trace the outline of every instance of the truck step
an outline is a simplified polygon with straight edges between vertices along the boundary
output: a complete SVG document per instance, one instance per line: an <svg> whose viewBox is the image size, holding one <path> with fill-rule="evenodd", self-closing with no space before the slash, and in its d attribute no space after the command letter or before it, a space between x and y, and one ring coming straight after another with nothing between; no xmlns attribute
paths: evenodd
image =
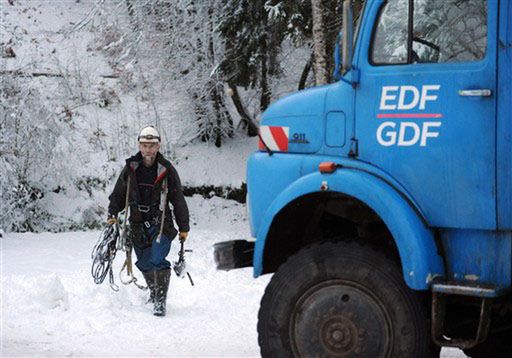
<svg viewBox="0 0 512 358"><path fill-rule="evenodd" d="M491 310L493 298L482 297L481 299L479 323L473 338L466 338L456 337L446 338L444 325L446 313L446 301L447 297L446 292L434 292L432 294L432 326L431 328L433 341L438 345L442 347L455 347L461 349L469 349L474 347L485 340L488 335L491 319Z"/></svg>
<svg viewBox="0 0 512 358"><path fill-rule="evenodd" d="M509 293L511 291L511 287L504 287L500 286L488 285L476 283L472 284L457 282L440 282L432 284L432 290L434 293L438 293L450 295L456 295L476 297L483 298L494 298L502 296Z"/></svg>

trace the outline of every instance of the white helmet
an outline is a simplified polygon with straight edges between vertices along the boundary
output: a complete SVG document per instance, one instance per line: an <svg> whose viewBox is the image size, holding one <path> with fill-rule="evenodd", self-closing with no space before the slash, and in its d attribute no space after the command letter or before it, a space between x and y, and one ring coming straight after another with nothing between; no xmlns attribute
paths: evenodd
<svg viewBox="0 0 512 358"><path fill-rule="evenodd" d="M155 127L150 126L146 126L148 127L143 128L140 133L138 137L139 144L140 143L159 143L161 139L159 134Z"/></svg>

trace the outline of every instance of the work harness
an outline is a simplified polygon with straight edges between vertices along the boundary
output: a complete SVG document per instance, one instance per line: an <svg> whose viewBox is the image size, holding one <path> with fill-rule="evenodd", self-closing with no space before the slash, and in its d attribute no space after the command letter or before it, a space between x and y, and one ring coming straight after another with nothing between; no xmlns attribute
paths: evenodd
<svg viewBox="0 0 512 358"><path fill-rule="evenodd" d="M132 283L142 290L146 290L146 287L137 283L137 278L133 275L132 254L133 246L128 237L128 232L127 223L129 215L129 195L130 191L131 177L128 175L126 197L122 229L117 221L107 226L103 229L97 242L93 248L91 256L93 261L91 269L91 274L96 284L101 284L108 274L110 287L115 291L119 291L119 286L115 284L112 265L118 250L126 251L126 258L119 274L120 281L126 285ZM178 277L184 277L183 274L186 273L192 286L195 286L190 275L185 269L185 260L184 253L192 250L184 250L184 242L180 240L181 246L178 261L173 263L173 269ZM164 221L166 213L166 205L168 190L167 179L165 176L159 205L162 213L159 233L156 239L159 243L163 232ZM138 208L140 212L149 212L152 206L139 205ZM123 272L126 268L126 278L123 278ZM149 221L143 224L148 228Z"/></svg>

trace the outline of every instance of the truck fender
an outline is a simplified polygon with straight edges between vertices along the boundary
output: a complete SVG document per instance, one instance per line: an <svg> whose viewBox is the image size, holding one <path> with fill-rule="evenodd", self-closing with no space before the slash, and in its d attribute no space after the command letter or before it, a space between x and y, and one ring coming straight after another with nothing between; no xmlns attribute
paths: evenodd
<svg viewBox="0 0 512 358"><path fill-rule="evenodd" d="M443 261L439 254L435 243L434 234L407 200L395 189L380 178L363 171L348 169L342 169L330 174L324 174L317 172L302 177L288 186L272 203L264 215L257 234L253 260L255 278L263 273L263 259L266 240L270 227L275 216L290 202L304 195L319 192L323 190L345 194L353 197L363 202L376 212L386 225L393 237L399 252L405 282L410 288L418 290L428 289L433 278L439 276L444 276L445 271Z"/></svg>

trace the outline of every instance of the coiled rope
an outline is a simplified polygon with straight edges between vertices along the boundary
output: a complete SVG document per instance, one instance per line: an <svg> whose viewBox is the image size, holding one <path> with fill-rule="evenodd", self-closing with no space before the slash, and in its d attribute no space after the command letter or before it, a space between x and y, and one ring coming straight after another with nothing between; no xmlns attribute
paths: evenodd
<svg viewBox="0 0 512 358"><path fill-rule="evenodd" d="M119 273L119 278L122 283L126 285L132 283L141 290L146 290L146 287L137 283L137 278L133 275L132 260L131 256L132 252L132 245L128 239L128 229L127 225L129 214L129 210L130 176L128 176L125 203L125 219L123 222L122 234L120 234L119 224L117 220L104 228L98 240L93 249L91 256L93 262L91 272L93 279L96 284L101 284L108 273L110 286L115 292L119 291L119 287L115 283L112 268L113 262L115 258L117 250L121 250L126 252L126 259ZM122 273L126 268L126 273L127 279L124 279Z"/></svg>
<svg viewBox="0 0 512 358"><path fill-rule="evenodd" d="M120 236L118 223L113 223L113 224L106 226L101 233L99 238L92 251L91 257L93 261L91 269L91 273L95 283L100 284L102 283L107 275L108 273L110 286L115 292L119 291L119 287L114 282L114 277L112 267L113 262L115 258L117 250L117 241Z"/></svg>

